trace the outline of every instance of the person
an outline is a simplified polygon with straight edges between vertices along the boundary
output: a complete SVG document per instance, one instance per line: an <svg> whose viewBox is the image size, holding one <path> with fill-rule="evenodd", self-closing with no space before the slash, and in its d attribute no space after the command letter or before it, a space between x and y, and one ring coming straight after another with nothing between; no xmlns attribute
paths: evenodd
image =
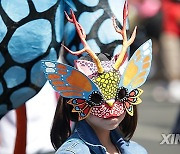
<svg viewBox="0 0 180 154"><path fill-rule="evenodd" d="M180 103L180 67L179 63L180 55L180 16L179 12L180 8L180 4L178 0L163 0L162 3L163 22L163 26L162 29L163 29L160 40L161 40L162 54L162 61L164 65L164 75L166 79L166 84L164 92L166 92L166 98L168 102L173 103ZM172 128L171 133L176 134L180 134L180 110L179 108L177 111L177 116L174 122L174 124ZM180 104L179 107L180 108Z"/></svg>
<svg viewBox="0 0 180 154"><path fill-rule="evenodd" d="M150 40L146 42L137 50L129 61L125 69L123 67L128 47L133 43L136 33L136 27L134 30L129 40L127 39L126 28L126 19L128 14L127 7L127 3L125 3L123 13L123 28L121 29L117 26L115 18L112 18L115 31L121 34L123 39L123 45L121 51L110 60L103 54L96 55L91 49L85 40L86 36L82 26L78 23L72 9L71 12L71 19L66 12L66 16L68 21L74 24L78 33L84 48L77 52L73 52L63 45L64 48L72 54L77 55L87 52L89 56L82 57L74 62L76 68L55 61L47 60L42 62L43 69L46 76L52 86L61 96L57 106L51 131L51 140L52 144L55 149L57 154L66 153L80 153L93 153L104 154L106 153L143 154L147 153L144 147L133 141L130 141L136 128L137 122L137 104L141 103L141 99L139 97L143 91L137 87L141 86L144 83L149 73L151 64L152 54L151 48L152 44ZM71 120L75 122L75 130L71 129L70 124Z"/></svg>
<svg viewBox="0 0 180 154"><path fill-rule="evenodd" d="M48 129L51 124L51 120L50 119L54 113L50 108L53 108L56 103L56 100L51 98L51 94L47 94L48 99L45 100L44 96L37 94L45 85L45 78L42 74L41 68L39 64L42 59L46 59L57 60L58 56L59 56L62 62L70 64L75 56L63 55L63 52L60 52L60 45L63 41L70 49L76 47L77 51L81 47L75 33L76 29L71 29L71 25L65 23L64 16L64 10L68 11L70 7L75 11L77 11L78 20L86 28L87 40L91 48L95 49L97 53L105 52L111 56L118 52L120 45L116 46L116 42L123 39L113 31L110 18L113 13L117 18L120 26L122 22L121 13L125 0L108 1L76 0L47 0L42 3L39 1L30 1L6 0L0 2L1 14L0 23L1 27L0 32L0 68L1 72L0 83L0 149L4 153L29 153L48 152L51 144L48 146L44 143L50 143L50 139L46 138L49 130ZM38 127L38 125L46 125L44 130L39 133L32 127ZM8 140L9 132L13 132L13 136L10 141ZM49 115L44 114L43 110L49 108ZM38 108L42 108L41 112L35 112ZM44 103L50 103L45 107ZM39 144L35 144L34 140L36 140ZM127 23L127 30L129 27ZM8 132L6 127L10 130ZM106 29L108 26L108 32ZM32 97L35 95L39 96Z"/></svg>
<svg viewBox="0 0 180 154"><path fill-rule="evenodd" d="M163 24L161 38L160 38L162 50L162 60L164 67L164 75L167 81L167 87L165 87L165 88L167 92L167 96L166 96L169 102L175 103L179 103L180 101L180 67L179 63L180 53L179 49L180 49L180 22L180 15L179 13L180 5L178 0L164 0L162 1L162 5L163 21L162 19Z"/></svg>
<svg viewBox="0 0 180 154"><path fill-rule="evenodd" d="M124 112L118 117L113 117L106 119L95 116L91 114L84 120L77 122L77 116L77 115L70 114L71 111L69 106L67 104L67 99L61 98L58 104L55 119L58 119L57 124L58 122L59 127L53 127L52 132L52 138L53 144L56 150L57 150L57 154L66 153L77 153L75 154L82 153L87 153L85 154L94 153L98 153L98 154L107 152L112 154L115 153L126 153L143 154L147 151L141 146L135 142L131 141L127 141L132 137L134 132L136 128L137 120L137 111L135 107L134 117L130 117ZM68 134L70 133L69 120L75 120L77 123L75 131L62 146L58 149L60 143L63 142L67 139ZM59 111L68 112L69 118L66 113L62 113ZM60 138L61 142L58 142L58 138ZM57 134L58 131L60 133L61 129L61 134ZM63 131L67 129L67 132ZM54 120L54 125L56 122Z"/></svg>

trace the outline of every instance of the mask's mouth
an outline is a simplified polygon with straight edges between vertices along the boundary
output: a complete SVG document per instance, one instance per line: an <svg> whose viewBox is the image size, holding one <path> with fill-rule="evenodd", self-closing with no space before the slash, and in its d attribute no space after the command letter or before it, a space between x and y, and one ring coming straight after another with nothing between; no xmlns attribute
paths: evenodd
<svg viewBox="0 0 180 154"><path fill-rule="evenodd" d="M107 103L104 103L100 106L94 106L91 111L91 114L100 118L104 118L105 119L114 117L118 117L124 113L125 112L125 108L123 104L124 103L116 102L115 102L111 108Z"/></svg>

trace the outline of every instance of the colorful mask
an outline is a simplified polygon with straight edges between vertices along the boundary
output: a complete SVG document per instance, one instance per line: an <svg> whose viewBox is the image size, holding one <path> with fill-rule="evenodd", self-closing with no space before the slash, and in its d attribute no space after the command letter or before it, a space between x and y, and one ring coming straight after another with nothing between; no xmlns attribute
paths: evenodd
<svg viewBox="0 0 180 154"><path fill-rule="evenodd" d="M149 40L137 49L129 61L125 69L126 70L121 70L124 61L127 57L126 53L128 48L133 42L135 38L136 32L136 27L134 30L130 39L127 39L126 28L126 19L128 15L127 3L125 3L123 14L123 26L122 31L116 24L115 18L113 18L113 24L116 31L122 35L123 39L123 45L120 54L115 56L109 61L100 61L96 55L90 48L85 40L86 36L82 27L77 21L73 12L71 11L72 19L66 14L68 21L74 24L79 35L82 43L85 46L82 50L75 52L72 51L63 45L66 50L75 55L79 55L86 51L90 56L94 62L92 62L85 60L79 60L75 61L75 68L68 65L56 62L50 61L44 61L42 62L45 74L47 78L55 90L59 92L61 96L71 98L67 103L73 105L73 109L72 112L77 112L79 115L79 120L85 119L90 113L101 118L107 118L115 116L119 116L125 111L133 117L133 106L141 103L141 99L139 97L143 91L139 87L145 82L150 71L152 56L151 41Z"/></svg>

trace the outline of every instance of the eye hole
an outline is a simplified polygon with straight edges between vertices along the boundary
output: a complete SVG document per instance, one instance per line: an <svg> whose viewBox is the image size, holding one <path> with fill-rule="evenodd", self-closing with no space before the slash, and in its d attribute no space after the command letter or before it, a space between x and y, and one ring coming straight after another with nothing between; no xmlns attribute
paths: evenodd
<svg viewBox="0 0 180 154"><path fill-rule="evenodd" d="M128 90L126 88L122 87L119 89L118 89L116 97L116 99L120 101L124 101L126 98L128 94Z"/></svg>
<svg viewBox="0 0 180 154"><path fill-rule="evenodd" d="M88 101L89 105L93 106L97 106L101 105L104 101L102 94L98 91L94 91L90 94L89 99Z"/></svg>

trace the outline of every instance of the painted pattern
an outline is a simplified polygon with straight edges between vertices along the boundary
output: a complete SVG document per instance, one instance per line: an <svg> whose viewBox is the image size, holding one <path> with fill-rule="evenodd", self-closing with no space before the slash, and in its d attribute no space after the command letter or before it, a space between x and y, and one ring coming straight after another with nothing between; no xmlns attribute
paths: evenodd
<svg viewBox="0 0 180 154"><path fill-rule="evenodd" d="M24 0L21 1L17 0L0 0L0 26L1 24L0 33L0 118L9 110L16 108L36 94L41 88L44 84L46 80L41 70L40 59L49 59L56 60L60 47L60 41L61 37L58 29L61 27L59 14L61 9L59 3L61 2L57 0L52 0L46 1L43 5L36 1Z"/></svg>
<svg viewBox="0 0 180 154"><path fill-rule="evenodd" d="M120 51L121 45L117 47L115 45L118 40L118 44L122 44L121 37L114 31L110 17L114 14L117 18L119 22L119 26L121 27L122 15L122 8L125 0L113 0L115 1L106 0L102 1L98 0L42 0L12 0L1 0L0 3L0 80L0 118L10 110L18 107L39 92L46 80L40 65L40 61L43 59L57 60L58 54L59 56L60 43L64 40L68 47L76 50L81 47L74 28L68 23L64 23L64 10L68 10L71 8L78 11L76 12L78 17L79 22L83 25L87 34L87 41L93 50L98 53L101 52L113 55L119 51ZM73 60L78 58L69 54L65 54L65 58L69 64L73 65Z"/></svg>
<svg viewBox="0 0 180 154"><path fill-rule="evenodd" d="M122 36L117 33L116 32L112 24L112 20L111 19L113 15L117 18L117 22L119 27L122 28L123 17L122 16L123 12L124 0L92 0L79 0L75 0L74 3L78 11L76 12L75 12L77 20L82 26L87 36L86 38L87 42L91 48L95 53L108 53L111 57L117 54L118 54L121 49L122 40ZM76 35L76 31L74 25L68 22L67 22L65 26L65 34L66 32L65 41L65 45L70 49L74 51L76 51L82 48L82 44L80 43L80 39L78 35ZM65 57L70 65L74 65L73 60L79 58L76 56L72 57L69 53L65 52ZM128 30L128 25L127 28Z"/></svg>
<svg viewBox="0 0 180 154"><path fill-rule="evenodd" d="M97 84L96 85L100 88L101 92L102 93L105 100L109 100L115 98L119 84L120 79L120 75L119 72L114 71L112 72L106 72L102 74L101 74L97 77L92 78L93 82Z"/></svg>

